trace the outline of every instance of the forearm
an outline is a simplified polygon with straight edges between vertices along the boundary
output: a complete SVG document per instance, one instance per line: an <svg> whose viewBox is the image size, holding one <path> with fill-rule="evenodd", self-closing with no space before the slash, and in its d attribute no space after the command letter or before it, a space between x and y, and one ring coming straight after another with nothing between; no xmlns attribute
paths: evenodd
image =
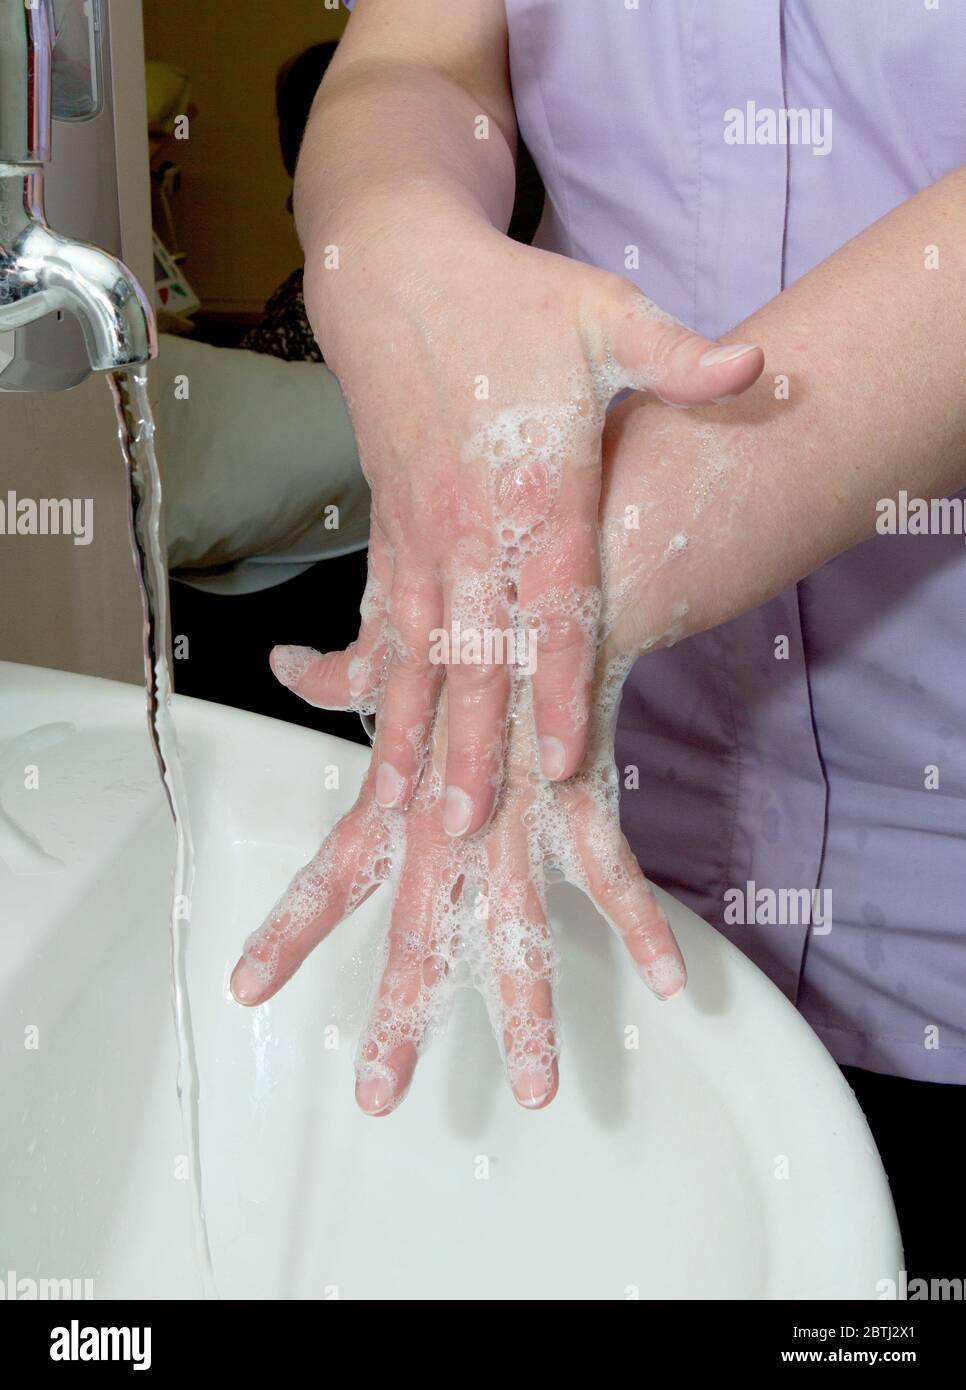
<svg viewBox="0 0 966 1390"><path fill-rule="evenodd" d="M401 276L407 264L406 244L428 247L465 238L476 225L505 230L513 206L516 128L507 67L505 12L501 0L469 0L455 11L441 0L418 0L406 16L392 0L362 0L316 99L300 153L295 192L296 218L319 315L325 316L326 298L316 280L327 277L328 289L339 294L340 276L320 276L328 248L337 245L348 282L367 266L369 275Z"/></svg>
<svg viewBox="0 0 966 1390"><path fill-rule="evenodd" d="M966 173L961 170L930 187L875 224L738 327L730 338L761 343L767 360L763 376L742 398L730 404L673 414L658 404L618 414L612 433L614 489L629 466L640 473L628 496L646 496L661 471L659 523L651 511L645 524L661 536L686 537L679 564L655 551L649 557L655 593L655 618L668 610L677 588L688 609L685 631L701 630L755 606L875 531L878 502L903 490L914 496L938 497L966 485ZM927 269L927 247L938 248L938 269Z"/></svg>
<svg viewBox="0 0 966 1390"><path fill-rule="evenodd" d="M418 64L362 60L326 78L315 103L301 150L296 183L295 207L299 233L307 253L334 231L364 235L376 210L394 225L415 206L432 205L433 216L451 207L504 228L512 208L514 185L514 156L510 137L483 110L471 94L450 77ZM474 133L481 115L490 120L488 138L477 138Z"/></svg>

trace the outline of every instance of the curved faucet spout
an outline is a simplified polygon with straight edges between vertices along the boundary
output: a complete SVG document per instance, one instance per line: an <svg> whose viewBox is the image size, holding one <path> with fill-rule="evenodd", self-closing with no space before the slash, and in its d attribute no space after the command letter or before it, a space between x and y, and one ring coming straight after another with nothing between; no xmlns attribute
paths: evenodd
<svg viewBox="0 0 966 1390"><path fill-rule="evenodd" d="M23 326L59 309L75 315L82 327L91 367L95 371L120 370L147 362L157 351L154 315L139 282L121 261L100 249L59 235L47 225L43 214L42 173L37 169L30 173L0 166L0 332Z"/></svg>
<svg viewBox="0 0 966 1390"><path fill-rule="evenodd" d="M119 259L96 247L60 234L47 224L44 197L44 168L50 157L52 53L57 21L65 13L63 0L0 0L0 334L25 327L55 311L68 313L80 322L91 371L115 371L146 363L158 351L153 310L138 281ZM62 389L84 379L84 362L78 350L68 369L62 361L48 371L43 358L24 357L30 369L18 371L15 348L10 371L1 372L0 389Z"/></svg>
<svg viewBox="0 0 966 1390"><path fill-rule="evenodd" d="M10 259L0 248L0 331L21 327L55 310L72 313L81 323L92 371L120 370L147 362L157 351L153 313L137 280L121 262L100 249L59 236L43 223L35 223L23 232Z"/></svg>

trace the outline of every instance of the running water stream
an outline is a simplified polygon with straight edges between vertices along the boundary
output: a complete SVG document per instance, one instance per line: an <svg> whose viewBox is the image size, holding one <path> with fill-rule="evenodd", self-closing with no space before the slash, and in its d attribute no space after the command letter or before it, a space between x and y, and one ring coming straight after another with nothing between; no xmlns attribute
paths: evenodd
<svg viewBox="0 0 966 1390"><path fill-rule="evenodd" d="M183 771L170 705L171 679L168 654L170 633L168 578L161 531L161 488L155 446L155 426L148 394L146 368L110 374L109 381L117 412L120 445L128 477L130 500L130 535L143 606L145 681L149 730L177 835L170 917L172 998L178 1054L177 1086L185 1148L190 1171L192 1216L196 1258L205 1299L217 1298L206 1223L199 1142L199 1082L187 981L186 962L194 873L193 845Z"/></svg>

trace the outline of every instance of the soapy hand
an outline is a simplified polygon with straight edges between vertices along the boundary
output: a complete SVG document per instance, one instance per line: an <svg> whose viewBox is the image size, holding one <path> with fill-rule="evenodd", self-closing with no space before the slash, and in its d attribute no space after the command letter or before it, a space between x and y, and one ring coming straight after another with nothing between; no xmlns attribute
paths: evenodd
<svg viewBox="0 0 966 1390"><path fill-rule="evenodd" d="M256 1005L281 987L317 942L380 881L394 873L393 950L372 1026L364 1039L358 1096L364 1108L385 1114L405 1090L420 1043L397 1043L393 994L402 979L416 1019L431 1016L419 1002L453 974L420 948L434 922L424 906L470 895L465 880L453 875L452 848L486 845L486 865L506 862L515 888L500 909L501 880L482 884L493 922L516 921L518 941L534 951L518 992L500 936L496 935L489 998L502 974L510 974L500 1012L524 1000L529 1011L512 1014L502 1040L523 1038L523 1056L541 1060L517 1071L518 1080L537 1070L537 1083L523 1081L516 1093L534 1103L548 1056L551 1098L557 1077L549 1010L552 965L545 964L542 844L589 884L660 994L674 993L676 952L627 848L618 837L611 733L617 687L634 656L747 612L870 533L877 500L906 486L913 466L921 495L940 496L963 486L960 350L950 338L945 352L930 352L931 392L916 390L924 350L950 329L943 296L931 302L911 280L905 293L886 294L909 245L921 244L937 214L962 205L959 173L895 211L754 315L739 334L767 344L769 360L799 384L795 404L780 404L766 379L730 405L679 412L650 395L636 395L609 412L603 434L600 524L603 583L602 635L597 655L593 735L587 762L573 780L548 786L536 773L532 729L525 703L512 727L506 787L488 832L464 843L445 839L439 813L441 743L435 746L426 818L395 814L388 823L374 802L374 767L358 801L248 946L231 979L239 1001ZM291 684L307 698L345 689L348 658L310 658ZM856 393L841 394L842 374L856 360L865 364ZM882 394L883 373L903 378L905 391ZM899 355L885 348L896 341L913 344ZM599 833L581 835L581 813ZM538 837L526 819L535 802Z"/></svg>
<svg viewBox="0 0 966 1390"><path fill-rule="evenodd" d="M550 863L583 888L616 930L644 981L662 999L680 991L686 979L684 964L665 919L619 827L616 776L612 760L612 715L625 668L616 666L598 673L588 757L579 773L563 783L548 783L539 773L526 677L515 680L505 783L492 823L476 837L456 840L444 831L442 782L447 738L445 713L436 724L430 761L407 812L380 809L375 798L376 771L371 766L356 804L327 837L316 857L300 871L259 932L248 941L230 983L237 1002L256 1006L274 995L329 932L386 879L392 883L393 899L382 978L356 1055L356 1097L361 1107L372 1115L388 1115L407 1093L420 1051L444 1023L455 984L474 985L482 994L503 1053L508 1081L519 1104L538 1109L551 1101L558 1087L558 1045L553 1002L557 958L546 915L545 872Z"/></svg>
<svg viewBox="0 0 966 1390"><path fill-rule="evenodd" d="M539 1108L551 1101L558 1087L558 1041L553 1015L555 952L546 917L546 869L552 864L587 893L620 936L644 981L662 999L677 993L685 983L685 967L665 919L620 829L613 739L619 688L637 653L672 641L692 627L696 603L692 572L710 555L709 582L722 589L714 558L722 515L716 490L737 466L734 438L726 446L708 424L637 396L613 412L605 430L600 525L605 583L601 640L596 657L585 760L574 777L555 783L541 775L529 677L519 670L509 673L511 714L505 779L491 824L473 838L452 838L444 826L448 726L446 702L433 730L431 758L406 813L378 806L374 758L356 804L334 829L247 945L231 979L236 1000L254 1006L274 995L329 932L385 880L392 884L392 913L382 977L357 1057L357 1100L369 1114L387 1115L406 1095L420 1051L443 1022L454 984L475 984L486 1001L514 1096L524 1106Z"/></svg>
<svg viewBox="0 0 966 1390"><path fill-rule="evenodd" d="M670 403L694 404L741 392L760 374L760 350L740 344L718 348L660 312L633 285L611 274L517 243L474 221L427 243L394 225L392 242L372 234L363 247L349 247L338 271L306 267L306 302L324 350L344 389L373 497L369 580L358 641L348 652L320 655L305 648L284 649L273 662L278 678L316 705L379 710L372 797L382 809L404 810L419 782L445 674L449 727L440 815L447 835L471 835L487 823L500 786L511 683L507 662L485 648L516 629L535 643L532 693L540 769L551 782L571 777L585 756L600 604L597 516L600 479L600 438L606 404L623 386L644 387ZM476 659L460 660L460 645L468 639L483 646Z"/></svg>

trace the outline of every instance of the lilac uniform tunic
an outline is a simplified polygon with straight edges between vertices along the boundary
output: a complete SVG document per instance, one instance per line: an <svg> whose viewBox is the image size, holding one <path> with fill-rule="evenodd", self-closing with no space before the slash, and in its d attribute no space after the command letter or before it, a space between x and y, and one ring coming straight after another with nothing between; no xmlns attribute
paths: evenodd
<svg viewBox="0 0 966 1390"><path fill-rule="evenodd" d="M920 1079L966 1083L966 553L962 536L876 536L752 613L638 662L625 688L617 742L618 766L640 768L640 789L623 792L624 827L646 871L745 950L794 1002L839 1061ZM548 208L537 244L627 276L666 310L712 339L724 333L889 210L966 161L966 3L962 0L639 0L507 0L513 93L520 129L548 187ZM725 922L728 891L818 890L817 907L831 903L830 924L769 924L766 898L743 926ZM757 125L781 110L814 110L809 144L730 143L741 131L734 110ZM639 247L639 270L626 269L626 247ZM775 640L788 638L788 660L775 659Z"/></svg>

